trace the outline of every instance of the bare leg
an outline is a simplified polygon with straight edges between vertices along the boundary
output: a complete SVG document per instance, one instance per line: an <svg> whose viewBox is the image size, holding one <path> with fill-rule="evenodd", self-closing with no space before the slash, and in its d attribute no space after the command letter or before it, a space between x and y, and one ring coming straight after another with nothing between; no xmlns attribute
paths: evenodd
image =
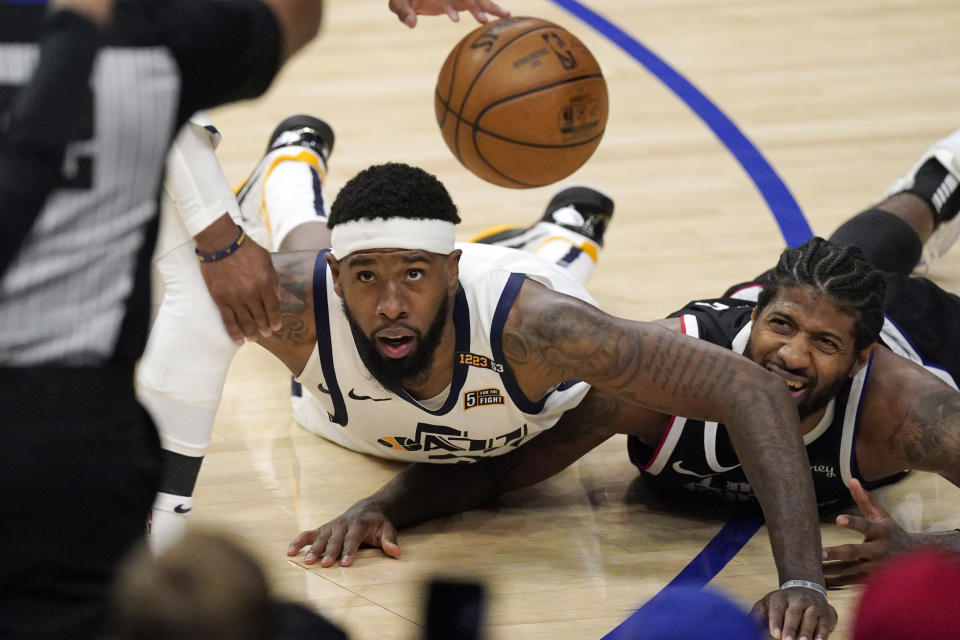
<svg viewBox="0 0 960 640"><path fill-rule="evenodd" d="M325 222L307 222L297 226L283 239L278 248L279 252L286 252L306 250L316 251L330 246L330 231L327 227Z"/></svg>

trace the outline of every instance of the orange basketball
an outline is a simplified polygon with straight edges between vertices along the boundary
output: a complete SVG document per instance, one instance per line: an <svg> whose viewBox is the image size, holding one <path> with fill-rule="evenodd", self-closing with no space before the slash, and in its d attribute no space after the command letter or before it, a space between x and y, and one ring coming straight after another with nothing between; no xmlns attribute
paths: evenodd
<svg viewBox="0 0 960 640"><path fill-rule="evenodd" d="M582 42L560 26L537 18L511 17L482 26L464 37L448 56L439 74L435 97L436 117L447 145L462 164L483 179L505 187L524 188L546 185L565 178L584 164L597 147L604 133L608 112L608 98L606 84L597 61Z"/></svg>

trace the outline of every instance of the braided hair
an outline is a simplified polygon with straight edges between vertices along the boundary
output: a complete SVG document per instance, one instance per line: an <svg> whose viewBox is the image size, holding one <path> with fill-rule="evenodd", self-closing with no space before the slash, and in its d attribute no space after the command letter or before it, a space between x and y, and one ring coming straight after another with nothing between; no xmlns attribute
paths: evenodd
<svg viewBox="0 0 960 640"><path fill-rule="evenodd" d="M816 236L799 247L785 250L781 255L778 265L768 276L772 281L764 287L758 298L757 307L758 314L775 297L781 288L799 285L809 286L819 293L830 296L839 306L853 315L855 322L854 332L855 348L858 353L877 340L884 321L883 306L886 284L882 272L870 266L859 247L852 245L838 245Z"/></svg>
<svg viewBox="0 0 960 640"><path fill-rule="evenodd" d="M442 220L458 224L460 220L457 209L443 184L434 176L421 169L400 163L388 163L368 167L349 180L341 189L332 205L328 223L329 228L345 222L362 219L382 219L397 218Z"/></svg>

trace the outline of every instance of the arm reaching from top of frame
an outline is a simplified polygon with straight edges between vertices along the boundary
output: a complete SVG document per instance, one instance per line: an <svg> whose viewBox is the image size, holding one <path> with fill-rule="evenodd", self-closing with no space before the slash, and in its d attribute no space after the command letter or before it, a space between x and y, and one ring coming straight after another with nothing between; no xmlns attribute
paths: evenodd
<svg viewBox="0 0 960 640"><path fill-rule="evenodd" d="M469 11L479 23L488 23L488 13L499 18L509 17L510 12L490 0L389 0L389 9L397 15L398 19L410 28L416 27L417 21L417 15L448 15L453 22L459 21L459 11Z"/></svg>
<svg viewBox="0 0 960 640"><path fill-rule="evenodd" d="M262 0L272 11L279 25L282 36L281 59L285 61L298 51L318 34L321 27L324 4L323 0Z"/></svg>

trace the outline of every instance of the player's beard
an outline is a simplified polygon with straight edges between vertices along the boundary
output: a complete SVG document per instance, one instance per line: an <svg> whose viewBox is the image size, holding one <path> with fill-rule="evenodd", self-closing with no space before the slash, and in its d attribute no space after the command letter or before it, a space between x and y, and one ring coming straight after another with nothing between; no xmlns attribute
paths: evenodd
<svg viewBox="0 0 960 640"><path fill-rule="evenodd" d="M341 299L341 306L350 326L359 355L370 373L384 388L395 391L404 387L421 382L428 376L445 327L450 304L450 296L446 291L437 312L425 335L411 328L415 335L416 346L412 353L402 358L386 358L376 349L375 339L366 335L351 314L345 302Z"/></svg>
<svg viewBox="0 0 960 640"><path fill-rule="evenodd" d="M847 376L841 376L824 388L820 389L813 388L801 402L797 404L799 419L802 420L818 412L826 407L832 398L834 398L843 386L847 379ZM743 355L753 361L757 362L753 357L750 344L748 343ZM776 363L776 365L789 372L782 362ZM767 361L757 363L766 368Z"/></svg>

